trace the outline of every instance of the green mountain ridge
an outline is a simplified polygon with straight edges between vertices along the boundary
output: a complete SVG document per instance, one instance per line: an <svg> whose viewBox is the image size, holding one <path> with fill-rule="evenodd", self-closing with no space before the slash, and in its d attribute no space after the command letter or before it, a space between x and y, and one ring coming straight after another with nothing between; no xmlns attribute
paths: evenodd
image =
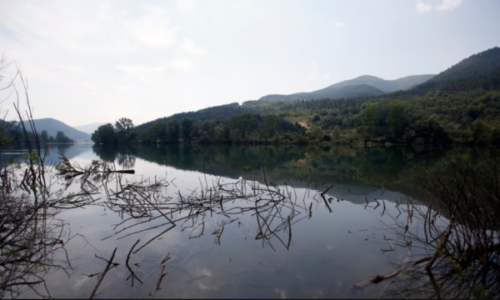
<svg viewBox="0 0 500 300"><path fill-rule="evenodd" d="M195 121L202 121L216 119L221 119L244 113L262 113L266 112L254 106L260 102L267 102L279 100L292 100L290 101L305 99L313 100L322 99L336 99L363 98L385 94L389 91L404 90L412 87L433 77L435 75L419 75L409 76L394 80L386 80L373 76L365 75L357 78L340 82L320 90L310 93L300 93L289 95L271 95L265 96L257 100L253 100L245 101L241 106L236 102L224 105L210 107L196 111L185 112L147 122L136 127L137 132L141 132L146 129L151 128L156 121L167 121L172 119L179 121L185 117L193 119Z"/></svg>
<svg viewBox="0 0 500 300"><path fill-rule="evenodd" d="M471 56L463 60L437 75L428 81L413 88L410 92L445 91L450 91L479 89L491 90L500 89L500 47L495 47Z"/></svg>
<svg viewBox="0 0 500 300"><path fill-rule="evenodd" d="M431 75L409 76L392 81L388 81L372 76L363 76L338 83L316 92L317 99L309 100L304 99L308 92L283 96L292 98L279 98L280 95L269 95L259 100L246 101L241 105L234 103L173 115L156 121L179 120L189 118L194 122L190 138L199 139L211 135L216 128L225 130L223 135L214 142L233 142L229 135L238 120L245 120L244 113L264 116L268 114L295 126L295 130L284 130L276 132L273 140L294 143L306 143L310 141L320 141L323 133L325 142L331 140L342 143L373 142L382 143L387 142L405 144L500 144L500 48L495 47L467 58L435 76ZM253 142L268 139L270 135L260 131L256 136L251 127L243 126L237 130L240 136L236 142ZM152 128L154 121L137 126L138 133L148 129L149 140L154 142L155 130ZM346 94L361 90L376 91L376 95L368 95L360 93L355 97L349 98ZM345 90L341 98L335 99L328 96L331 91L337 92ZM307 128L298 129L299 125Z"/></svg>

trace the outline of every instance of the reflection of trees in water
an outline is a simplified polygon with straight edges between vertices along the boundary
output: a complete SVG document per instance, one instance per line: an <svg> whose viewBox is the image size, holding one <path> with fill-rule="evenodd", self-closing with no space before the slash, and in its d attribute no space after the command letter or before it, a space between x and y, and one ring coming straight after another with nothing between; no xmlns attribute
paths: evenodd
<svg viewBox="0 0 500 300"><path fill-rule="evenodd" d="M120 215L124 221L114 226L112 238L140 237L147 236L147 240L138 241L129 249L115 250L129 255L121 268L127 268L132 279L140 283L144 279L139 271L140 265L134 263L134 255L176 227L190 231L190 239L211 235L217 245L224 244L224 231L227 226L242 226L239 221L243 214L249 214L257 239L272 248L280 247L291 248L294 229L299 221L312 215L311 202L317 201L328 206L327 200L316 195L307 203L290 188L275 186L268 176L282 167L269 170L265 166L285 166L304 159L306 173L324 168L319 175L351 170L354 175L378 167L389 168L399 160L408 159L406 153L372 149L366 153L335 148L293 147L141 147L124 150L94 147L95 152L113 161L122 159L123 168L135 156L156 157L157 161L166 164L176 158L176 163L186 167L207 169L223 163L230 168L244 171L253 168L258 171L264 186L259 186L244 179L226 182L221 180L208 182L201 179L201 189L191 193L184 191L175 196L165 193L170 183L162 180L127 181L108 164L99 161L72 171L69 161L58 167L59 172L82 188L82 193L73 195L36 193L45 205L34 207L18 201L16 209L25 211L24 215L12 210L7 198L3 197L5 214L24 218L11 220L32 228L36 220L35 231L16 229L18 239L11 239L11 245L19 248L1 247L19 255L11 257L3 251L1 257L18 270L25 265L28 256L30 268L5 278L16 278L15 286L24 288L43 283L43 274L47 268L66 267L61 263L55 264L47 254L64 250L60 233L63 227L43 227L47 216L53 217L61 209L88 205L93 202L93 194L105 190L104 197L98 204ZM465 151L453 156L445 156L432 166L414 170L412 174L420 187L425 187L433 202L424 208L406 203L397 207L403 214L389 225L386 234L391 238L389 251L411 250L415 254L405 255L396 264L399 273L386 280L382 276L373 278L370 284L382 281L380 289L375 296L396 297L463 297L467 298L494 297L499 294L500 254L498 223L494 216L499 213L500 173L496 158L477 158L472 167L463 166L458 159L471 154ZM214 215L223 217L212 233L205 230L206 221ZM36 181L44 187L40 173L33 177L29 173L24 182ZM108 265L98 282L102 281L107 271L113 272L112 259L106 260ZM335 165L343 160L347 161L337 170ZM163 268L156 287L161 284ZM41 280L32 280L33 276L40 276ZM445 218L454 215L451 223ZM22 181L18 181L18 189L22 187ZM386 209L384 201L379 209ZM379 285L366 287L368 291ZM36 242L29 244L34 235ZM51 176L49 171L42 176ZM168 254L161 265L167 262Z"/></svg>
<svg viewBox="0 0 500 300"><path fill-rule="evenodd" d="M409 251L395 265L399 275L375 292L387 297L450 298L498 298L500 294L500 221L497 216L500 211L500 159L494 150L491 157L484 157L483 163L473 164L461 162L449 162L433 169L424 169L414 177L428 194L431 201L427 207L415 206L411 204L401 204L399 208L402 212L403 218L397 219L386 225L395 241L389 242L393 251ZM376 283L383 277L373 277L370 283ZM372 294L375 290L369 290L368 294Z"/></svg>
<svg viewBox="0 0 500 300"><path fill-rule="evenodd" d="M135 153L134 148L128 145L99 145L95 144L92 148L95 154L99 156L101 160L108 162L117 162L119 166L120 166L126 169L132 169L135 165L136 154Z"/></svg>
<svg viewBox="0 0 500 300"><path fill-rule="evenodd" d="M470 298L486 298L497 297L500 292L500 246L498 221L495 217L500 211L500 167L495 156L491 158L485 157L472 166L460 164L453 158L445 160L431 168L423 167L413 172L413 180L428 193L431 202L425 207L414 205L410 202L397 204L397 209L402 213L387 224L384 239L391 246L381 252L398 251L402 257L395 263L396 271L386 276L378 275L356 286L369 294L383 297ZM117 233L126 237L142 233L148 230L158 230L158 234L129 252L134 254L176 226L191 231L190 238L198 238L205 235L205 220L215 214L227 217L212 232L216 245L221 245L221 237L229 224L240 227L239 219L246 211L255 216L254 222L257 229L256 238L274 249L279 244L288 249L293 236L293 225L312 213L309 205L294 196L294 191L281 188L268 183L265 188L242 180L226 183L221 182L201 183L201 190L163 201L154 193L159 193L158 187L148 192L141 186L124 186L124 192L120 192L116 199L107 203L119 206L108 208L121 212L126 211L132 216L116 227ZM135 226L164 217L165 223L134 231ZM319 197L312 198L329 208L327 200ZM386 211L386 203L381 204L377 202L377 207ZM128 203L117 204L122 196ZM244 151L239 148L231 151Z"/></svg>
<svg viewBox="0 0 500 300"><path fill-rule="evenodd" d="M205 219L217 220L217 216L222 217L222 222L217 222L213 233L216 245L221 245L221 238L227 226L244 226L238 221L245 216L256 223L257 230L255 238L273 249L278 243L289 250L292 239L292 225L312 215L312 203L307 207L304 199L299 197L294 189L288 186L279 187L267 182L263 171L265 186L243 180L227 182L222 178L209 182L205 179L200 188L193 191L179 191L175 197L166 193L171 183L158 178L132 182L123 178L121 174L126 171L113 170L113 164L95 161L84 167L66 161L57 168L62 176L69 184L78 184L90 194L100 189L104 190L107 199L99 203L109 211L116 212L124 220L114 226L112 235L103 239L113 238L120 239L131 237L148 237L145 241L138 240L130 249L125 263L129 271L132 285L135 280L143 283L136 271L141 267L137 264L130 264L129 261L134 259L134 255L176 227L190 231L189 239L202 237L211 233L205 232ZM98 274L102 274L92 294L96 293L103 278L117 264L113 261L116 249L109 260L101 258L107 262L106 269ZM159 288L163 275L164 263L168 260L168 256L160 263L163 267L155 291ZM315 197L313 201L326 202L326 198L320 199ZM117 191L115 187L120 187Z"/></svg>
<svg viewBox="0 0 500 300"><path fill-rule="evenodd" d="M217 176L252 179L260 176L261 168L265 168L269 178L273 180L287 180L296 182L313 183L317 185L326 185L333 182L348 184L358 184L376 187L382 186L410 195L412 191L407 185L413 169L423 166L431 167L437 164L455 160L474 160L485 150L470 148L456 148L446 149L442 148L420 147L417 152L413 147L373 147L369 148L305 146L283 145L275 146L263 145L259 146L237 145L183 146L163 146L138 146L130 147L129 152L148 161L185 170L195 170ZM94 146L95 153L103 160L112 161L116 159L118 153L126 153L119 147Z"/></svg>
<svg viewBox="0 0 500 300"><path fill-rule="evenodd" d="M45 165L43 151L40 145L37 141L33 143L29 141L27 145L27 152L21 161L3 166L0 171L0 297L16 297L30 289L42 297L51 297L44 278L47 273L58 270L66 272L68 276L73 273L73 268L67 254L65 247L73 238L80 235L71 235L66 222L55 217L62 211L78 208L94 203L93 195L84 191L70 192L55 183L57 178L52 168Z"/></svg>
<svg viewBox="0 0 500 300"><path fill-rule="evenodd" d="M134 167L135 165L135 156L131 154L118 153L116 158L119 165L126 169L130 169Z"/></svg>

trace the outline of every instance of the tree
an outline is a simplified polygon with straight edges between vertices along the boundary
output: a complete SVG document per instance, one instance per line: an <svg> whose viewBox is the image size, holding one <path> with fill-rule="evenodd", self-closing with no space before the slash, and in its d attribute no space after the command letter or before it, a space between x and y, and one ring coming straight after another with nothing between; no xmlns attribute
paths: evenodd
<svg viewBox="0 0 500 300"><path fill-rule="evenodd" d="M72 140L65 135L62 131L58 131L56 135L56 142L61 143L70 143L74 141Z"/></svg>
<svg viewBox="0 0 500 300"><path fill-rule="evenodd" d="M166 141L169 143L178 143L180 135L180 126L178 121L176 120L169 120L166 125Z"/></svg>
<svg viewBox="0 0 500 300"><path fill-rule="evenodd" d="M491 133L489 133L488 129L489 129L487 125L481 120L477 119L478 120L474 121L472 125L473 129L473 139L474 143L481 144L485 144L491 140Z"/></svg>
<svg viewBox="0 0 500 300"><path fill-rule="evenodd" d="M389 110L389 114L386 121L393 138L393 139L397 139L403 136L406 128L409 124L405 111L404 107L399 104L395 104L390 106Z"/></svg>
<svg viewBox="0 0 500 300"><path fill-rule="evenodd" d="M112 124L111 123L107 123L107 124L99 126L97 130L91 135L91 140L95 142L95 143L112 144L116 142L116 134Z"/></svg>
<svg viewBox="0 0 500 300"><path fill-rule="evenodd" d="M361 114L361 121L362 125L360 126L359 131L363 137L364 139L364 145L366 146L367 141L374 131L375 129L376 118L378 111L378 107L374 105L371 105L366 108Z"/></svg>
<svg viewBox="0 0 500 300"><path fill-rule="evenodd" d="M43 130L41 133L40 137L41 143L47 143L49 142L49 138L48 134L46 130Z"/></svg>
<svg viewBox="0 0 500 300"><path fill-rule="evenodd" d="M316 126L312 126L310 130L310 131L309 135L311 140L316 141L320 141L323 139L324 135L324 134L320 127Z"/></svg>
<svg viewBox="0 0 500 300"><path fill-rule="evenodd" d="M339 126L337 125L336 124L333 130L333 135L335 139L338 139L340 135L340 133L341 131Z"/></svg>
<svg viewBox="0 0 500 300"><path fill-rule="evenodd" d="M273 115L269 114L265 116L265 133L268 138L269 138L273 137L276 133L276 121Z"/></svg>
<svg viewBox="0 0 500 300"><path fill-rule="evenodd" d="M132 141L133 135L134 125L132 120L127 118L120 118L119 120L115 122L115 127L116 131L118 134L118 141L121 143L128 143Z"/></svg>
<svg viewBox="0 0 500 300"><path fill-rule="evenodd" d="M166 124L162 121L157 120L155 123L153 130L155 141L160 141L160 143L165 143L166 141Z"/></svg>
<svg viewBox="0 0 500 300"><path fill-rule="evenodd" d="M241 140L240 133L238 129L231 129L230 131L230 135L229 135L231 142L236 143L240 141Z"/></svg>
<svg viewBox="0 0 500 300"><path fill-rule="evenodd" d="M180 130L182 138L183 139L185 143L189 143L191 140L191 134L193 126L193 120L189 118L185 117L187 118L183 118L180 123Z"/></svg>

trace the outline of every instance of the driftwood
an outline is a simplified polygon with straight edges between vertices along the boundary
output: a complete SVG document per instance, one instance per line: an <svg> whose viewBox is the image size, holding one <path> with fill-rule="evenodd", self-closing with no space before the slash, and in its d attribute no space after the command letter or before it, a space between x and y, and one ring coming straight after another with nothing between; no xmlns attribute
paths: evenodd
<svg viewBox="0 0 500 300"><path fill-rule="evenodd" d="M372 284L377 284L383 281L384 280L392 278L397 276L401 271L400 269L397 270L391 274L387 275L379 275L371 276L369 280L357 284L353 284L352 287L356 289L363 289L368 286Z"/></svg>

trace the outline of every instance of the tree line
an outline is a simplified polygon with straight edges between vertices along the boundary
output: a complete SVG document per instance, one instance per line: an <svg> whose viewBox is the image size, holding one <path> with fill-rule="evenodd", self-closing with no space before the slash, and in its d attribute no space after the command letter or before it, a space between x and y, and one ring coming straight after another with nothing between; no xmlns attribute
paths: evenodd
<svg viewBox="0 0 500 300"><path fill-rule="evenodd" d="M411 144L491 144L500 145L500 91L479 89L478 90L455 92L431 92L406 98L386 98L301 100L289 101L253 102L241 106L257 113L248 112L217 119L206 119L203 112L194 115L194 119L185 117L179 121L175 119L160 119L148 126L135 127L130 119L122 118L113 125L107 124L100 127L92 135L92 140L97 143L116 143L169 144L182 142L187 143L300 143L323 142L346 143L361 142ZM211 108L210 114L214 113L215 108Z"/></svg>
<svg viewBox="0 0 500 300"><path fill-rule="evenodd" d="M74 143L74 141L65 135L65 133L61 131L57 131L56 136L49 135L47 131L43 130L40 132L36 132L36 134L30 131L25 132L18 126L16 126L15 122L3 122L0 125L0 146L5 145L10 143L17 144L23 144L29 141L29 142L34 143L37 139L41 144L58 143Z"/></svg>
<svg viewBox="0 0 500 300"><path fill-rule="evenodd" d="M299 143L314 139L321 141L324 137L323 132L307 132L306 128L296 123L291 123L280 117L270 114L264 116L260 114L243 113L239 115L234 115L228 118L212 120L196 121L185 116L180 122L175 119L171 119L167 121L157 120L153 125L141 130L134 128L132 120L123 117L113 125L109 123L101 126L92 134L92 141L101 144L114 144L118 143L125 144L133 143L154 144L197 143L201 144L216 143L273 143L286 141ZM125 121L130 126L126 129L120 125Z"/></svg>

